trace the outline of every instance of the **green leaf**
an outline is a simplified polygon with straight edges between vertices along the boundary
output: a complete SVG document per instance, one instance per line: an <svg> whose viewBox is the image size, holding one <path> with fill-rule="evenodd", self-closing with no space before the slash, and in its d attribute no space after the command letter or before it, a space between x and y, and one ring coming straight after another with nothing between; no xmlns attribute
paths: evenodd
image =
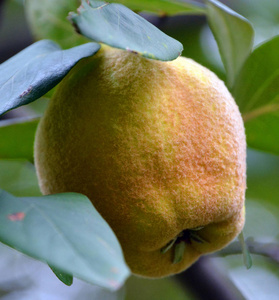
<svg viewBox="0 0 279 300"><path fill-rule="evenodd" d="M73 27L67 18L70 11L75 11L80 4L80 0L49 0L45 1L31 0L25 0L25 9L28 21L33 34L36 39L50 39L58 43L61 47L65 49L73 47L89 41L86 38L76 33Z"/></svg>
<svg viewBox="0 0 279 300"><path fill-rule="evenodd" d="M254 36L254 31L252 26L249 21L229 8L217 1L213 0L206 0L207 8L207 15L209 24L218 45L220 54L226 70L227 72L227 82L229 87L232 87L244 62L249 55L252 49Z"/></svg>
<svg viewBox="0 0 279 300"><path fill-rule="evenodd" d="M246 62L237 79L233 90L233 94L244 118L248 145L251 147L273 153L279 155L279 62L278 58L279 44L279 35L256 48Z"/></svg>
<svg viewBox="0 0 279 300"><path fill-rule="evenodd" d="M47 40L42 40L28 47L19 53L0 65L0 115L12 109L29 103L37 99L42 96L60 82L77 62L81 59L95 54L99 50L100 45L94 43L90 43L72 48L68 50L61 50L57 44Z"/></svg>
<svg viewBox="0 0 279 300"><path fill-rule="evenodd" d="M39 120L39 118L22 118L18 119L12 119L0 121L0 159L10 159L19 158L28 160L33 162L33 148L35 133Z"/></svg>
<svg viewBox="0 0 279 300"><path fill-rule="evenodd" d="M3 189L17 196L42 196L38 185L38 182L35 170L34 165L27 161L23 160L0 160L0 189Z"/></svg>
<svg viewBox="0 0 279 300"><path fill-rule="evenodd" d="M109 2L115 2L120 3L128 7L133 10L138 11L142 11L154 13L165 16L165 15L186 14L204 14L205 12L204 6L197 2L193 1L189 1L185 2L186 1L164 0L114 0Z"/></svg>
<svg viewBox="0 0 279 300"><path fill-rule="evenodd" d="M96 1L92 0L88 1L83 0L77 14L71 14L70 19L80 33L96 42L104 43L116 48L125 49L125 50L138 53L147 58L157 59L165 61L175 59L181 54L183 47L181 43L163 33L157 28L143 18L138 15L121 4L111 4L101 1Z"/></svg>
<svg viewBox="0 0 279 300"><path fill-rule="evenodd" d="M73 282L73 276L66 273L54 267L50 266L49 266L58 279L66 285L69 286L71 286Z"/></svg>
<svg viewBox="0 0 279 300"><path fill-rule="evenodd" d="M20 251L34 258L47 263L53 267L73 276L93 284L112 290L116 290L120 288L129 274L129 270L125 263L120 246L113 232L104 220L94 208L88 198L80 194L70 193L51 195L40 197L24 197L18 198L6 192L0 191L0 239L3 243Z"/></svg>

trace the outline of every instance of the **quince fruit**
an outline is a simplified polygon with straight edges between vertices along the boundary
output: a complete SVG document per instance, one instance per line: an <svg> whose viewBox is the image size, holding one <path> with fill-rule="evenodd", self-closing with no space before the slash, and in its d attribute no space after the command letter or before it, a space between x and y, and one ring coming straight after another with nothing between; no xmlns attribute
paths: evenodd
<svg viewBox="0 0 279 300"><path fill-rule="evenodd" d="M224 84L215 74L190 59L180 57L173 61L165 62L147 59L128 51L102 46L101 50L93 57L81 60L61 82L37 130L35 144L35 161L41 189L44 194L75 192L87 195L99 212L110 225L121 243L126 260L133 273L148 277L161 277L180 272L187 268L202 255L222 248L238 235L244 224L244 203L246 184L246 146L243 122L237 106Z"/></svg>

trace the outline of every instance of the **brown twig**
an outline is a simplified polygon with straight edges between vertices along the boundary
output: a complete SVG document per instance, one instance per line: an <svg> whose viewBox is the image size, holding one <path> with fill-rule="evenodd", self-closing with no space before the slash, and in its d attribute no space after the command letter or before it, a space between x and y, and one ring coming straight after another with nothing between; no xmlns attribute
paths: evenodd
<svg viewBox="0 0 279 300"><path fill-rule="evenodd" d="M237 241L232 243L227 247L207 257L203 257L196 263L194 265L184 272L175 276L175 279L179 282L198 299L205 300L239 300L244 298L230 280L216 266L210 259L210 257L224 257L232 255L242 254L242 248L240 242ZM251 238L247 238L245 242L250 253L263 256L268 258L279 264L279 243L264 243L255 241Z"/></svg>
<svg viewBox="0 0 279 300"><path fill-rule="evenodd" d="M200 260L184 272L179 274L174 277L182 286L192 293L195 299L206 300L243 300L244 298L239 291L224 273L218 268L216 266L209 257L203 257L199 259Z"/></svg>
<svg viewBox="0 0 279 300"><path fill-rule="evenodd" d="M249 238L247 239L246 240L246 244L248 249L250 253L267 257L279 264L279 243L267 243L255 242L253 238ZM232 243L227 247L216 253L215 255L223 257L230 255L242 254L242 249L240 243L237 241Z"/></svg>

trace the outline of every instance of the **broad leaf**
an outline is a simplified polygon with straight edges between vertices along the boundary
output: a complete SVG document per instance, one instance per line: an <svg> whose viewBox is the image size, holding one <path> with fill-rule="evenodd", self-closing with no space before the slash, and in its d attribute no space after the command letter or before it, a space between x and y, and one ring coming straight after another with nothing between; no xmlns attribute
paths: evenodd
<svg viewBox="0 0 279 300"><path fill-rule="evenodd" d="M34 165L29 162L25 160L0 160L0 189L3 189L17 196L40 196L41 194L38 184L38 182L35 170Z"/></svg>
<svg viewBox="0 0 279 300"><path fill-rule="evenodd" d="M64 48L70 48L88 41L85 37L77 34L67 18L70 11L75 11L80 4L80 0L59 0L59 2L56 0L39 1L35 0L25 0L25 8L30 26L34 36L38 39L50 39L54 41ZM155 13L163 16L167 15L182 14L204 14L205 12L204 6L197 2L193 1L189 1L185 2L168 0L122 0L118 1L108 1L111 2L117 2L125 5L133 10Z"/></svg>
<svg viewBox="0 0 279 300"><path fill-rule="evenodd" d="M270 152L275 154L279 154L279 62L278 58L279 46L279 36L278 36L256 48L246 62L238 77L233 90L233 94L244 118L248 145L254 148Z"/></svg>
<svg viewBox="0 0 279 300"><path fill-rule="evenodd" d="M181 54L183 47L181 43L168 36L143 18L126 7L120 4L110 4L106 2L93 0L87 1L83 0L77 14L71 14L71 19L77 29L80 33L96 42L101 42L109 45L113 47L123 49L140 54L144 57L166 61L175 59Z"/></svg>
<svg viewBox="0 0 279 300"><path fill-rule="evenodd" d="M12 119L0 121L0 159L10 159L19 158L28 160L33 162L33 152L35 132L40 118L25 118L23 119Z"/></svg>
<svg viewBox="0 0 279 300"><path fill-rule="evenodd" d="M194 1L190 1L168 0L114 0L108 2L115 2L120 3L128 7L133 10L138 11L142 11L154 13L164 16L166 15L185 14L204 14L205 12L204 6L198 2Z"/></svg>
<svg viewBox="0 0 279 300"><path fill-rule="evenodd" d="M231 88L244 62L249 55L252 49L254 36L254 31L251 24L243 17L219 2L215 0L206 0L207 8L207 15L209 24L218 45L221 57L227 72L227 78L228 86Z"/></svg>
<svg viewBox="0 0 279 300"><path fill-rule="evenodd" d="M34 166L30 163L22 160L0 160L0 189L4 189L18 196L24 196L28 195L37 196L41 196L36 175ZM67 285L71 285L73 280L72 276L61 271L56 268L50 267L55 274L61 281Z"/></svg>
<svg viewBox="0 0 279 300"><path fill-rule="evenodd" d="M42 96L60 82L76 63L81 59L95 54L99 50L100 45L93 43L89 43L66 50L61 50L57 44L47 40L42 40L28 47L16 55L0 65L0 115L19 106L27 104L37 99Z"/></svg>
<svg viewBox="0 0 279 300"><path fill-rule="evenodd" d="M113 232L107 224L94 208L88 198L80 194L71 193L51 195L40 197L25 197L18 198L6 192L0 191L0 241L5 244L14 248L32 257L40 260L65 273L99 286L112 290L116 290L122 286L129 273L129 271L124 261L120 246Z"/></svg>
<svg viewBox="0 0 279 300"><path fill-rule="evenodd" d="M80 0L39 0L25 0L25 9L28 21L33 34L36 39L50 39L54 41L59 44L63 48L65 49L89 42L86 38L76 33L73 27L67 18L70 11L75 11L80 4Z"/></svg>

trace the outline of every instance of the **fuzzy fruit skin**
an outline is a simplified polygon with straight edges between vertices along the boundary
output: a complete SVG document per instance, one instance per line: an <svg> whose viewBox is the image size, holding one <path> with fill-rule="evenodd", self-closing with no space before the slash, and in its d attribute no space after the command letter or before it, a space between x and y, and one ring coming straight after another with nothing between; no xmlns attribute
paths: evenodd
<svg viewBox="0 0 279 300"><path fill-rule="evenodd" d="M35 142L35 162L40 185L43 194L66 192L78 192L87 195L97 209L115 231L123 249L125 258L133 273L149 277L161 277L180 272L187 268L203 254L215 251L225 246L242 230L244 223L244 203L246 184L246 146L243 122L237 106L223 83L211 72L190 59L180 57L170 63L146 59L130 52L103 46L95 57L85 59L78 63L60 84L37 130ZM174 249L162 254L159 250L184 230L204 226L198 233L207 242L201 243L194 241L187 243L182 261L173 265Z"/></svg>

